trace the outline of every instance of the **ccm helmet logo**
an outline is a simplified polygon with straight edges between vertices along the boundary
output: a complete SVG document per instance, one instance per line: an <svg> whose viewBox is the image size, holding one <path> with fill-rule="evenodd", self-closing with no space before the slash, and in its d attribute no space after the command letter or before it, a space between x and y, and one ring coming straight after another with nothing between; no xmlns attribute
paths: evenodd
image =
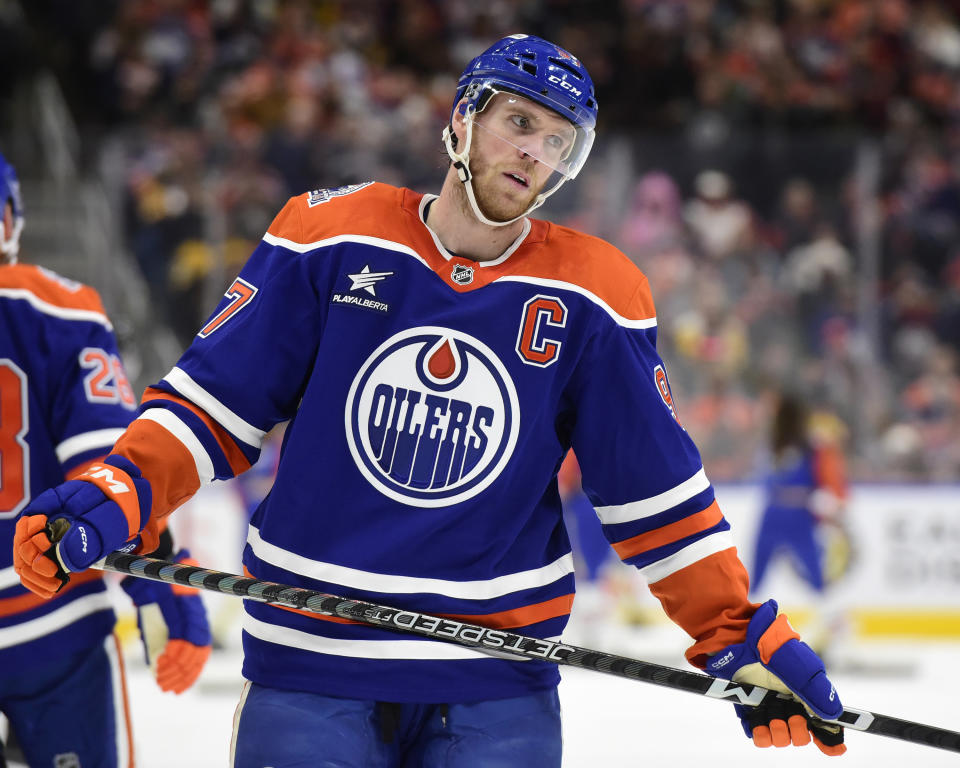
<svg viewBox="0 0 960 768"><path fill-rule="evenodd" d="M580 98L583 94L582 90L578 89L565 79L552 74L548 76L548 81L559 86L568 91L574 96Z"/></svg>

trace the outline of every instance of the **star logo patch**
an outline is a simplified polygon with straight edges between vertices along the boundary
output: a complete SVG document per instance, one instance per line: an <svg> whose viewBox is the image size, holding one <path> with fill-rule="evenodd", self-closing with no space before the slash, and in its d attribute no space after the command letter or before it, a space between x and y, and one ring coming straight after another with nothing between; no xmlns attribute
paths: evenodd
<svg viewBox="0 0 960 768"><path fill-rule="evenodd" d="M361 290L365 291L371 295L376 297L375 284L394 274L392 271L384 272L371 272L369 265L365 265L359 273L346 275L351 281L350 291L356 291Z"/></svg>

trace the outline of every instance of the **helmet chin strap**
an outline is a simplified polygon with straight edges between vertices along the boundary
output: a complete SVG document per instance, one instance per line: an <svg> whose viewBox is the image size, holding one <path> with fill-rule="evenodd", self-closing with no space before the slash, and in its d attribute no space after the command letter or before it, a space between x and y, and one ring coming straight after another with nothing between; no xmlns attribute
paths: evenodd
<svg viewBox="0 0 960 768"><path fill-rule="evenodd" d="M462 151L458 153L454 146L455 136L450 123L445 127L442 135L445 148L464 187L472 211L479 221L489 226L499 227L511 224L525 217L543 204L549 195L558 189L562 182L549 192L539 194L528 208L517 216L505 221L498 221L488 218L482 211L476 199L472 184L472 175L469 169L469 152L472 140L472 134L475 112L473 107L469 106L464 117L464 122L466 133Z"/></svg>

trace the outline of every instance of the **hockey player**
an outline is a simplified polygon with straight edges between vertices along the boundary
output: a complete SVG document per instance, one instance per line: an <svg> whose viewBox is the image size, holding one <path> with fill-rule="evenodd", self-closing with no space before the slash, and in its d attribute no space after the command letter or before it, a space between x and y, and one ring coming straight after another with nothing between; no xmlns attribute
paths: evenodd
<svg viewBox="0 0 960 768"><path fill-rule="evenodd" d="M134 764L122 661L113 631L116 619L99 570L78 574L51 600L49 592L36 596L21 586L10 558L18 514L44 490L87 471L104 457L135 414L136 402L119 357L112 329L95 290L38 267L16 263L24 216L14 168L0 155L0 202L3 214L0 235L0 540L7 542L0 551L0 710L8 719L28 763L33 766L97 766L125 768ZM139 609L139 623L161 689L181 692L191 685L200 672L211 649L205 614L199 595L178 595L168 586L127 578L121 583ZM174 554L169 534L162 534L166 555L183 560L186 550Z"/></svg>
<svg viewBox="0 0 960 768"><path fill-rule="evenodd" d="M53 550L65 572L79 573L103 555L149 532L203 483L236 475L255 461L264 435L274 424L289 419L274 487L251 519L243 560L252 576L550 638L561 635L573 602L573 564L555 475L571 445L581 463L583 484L620 559L641 569L669 616L694 638L687 658L717 676L789 689L800 701L739 713L757 744L809 743L808 709L829 720L841 706L818 657L798 639L772 601L760 606L748 602L746 576L694 445L678 420L664 368L655 350L656 318L646 279L625 256L603 241L529 216L557 187L580 172L593 142L597 107L589 74L574 55L542 39L516 34L498 42L470 63L460 79L443 141L452 163L438 197L373 182L307 193L290 199L177 366L144 396L142 411L97 470L48 492L25 510L16 542L19 574L33 589L53 591L59 584L44 526L53 517L71 524ZM557 666L397 634L352 622L247 602L243 629L245 686L235 721L232 766L560 766L561 740ZM830 755L844 751L840 727L813 727L813 739Z"/></svg>
<svg viewBox="0 0 960 768"><path fill-rule="evenodd" d="M753 561L752 591L758 593L772 563L781 555L788 558L798 574L817 595L813 624L806 631L812 646L824 652L847 625L844 615L827 586L842 573L842 566L849 563L849 541L844 521L848 492L845 463L841 445L843 427L836 418L821 413L816 420L802 399L794 394L780 394L773 416L770 438L771 466L766 476L764 506L755 542ZM831 536L841 554L841 569L836 569L836 559L824 545Z"/></svg>

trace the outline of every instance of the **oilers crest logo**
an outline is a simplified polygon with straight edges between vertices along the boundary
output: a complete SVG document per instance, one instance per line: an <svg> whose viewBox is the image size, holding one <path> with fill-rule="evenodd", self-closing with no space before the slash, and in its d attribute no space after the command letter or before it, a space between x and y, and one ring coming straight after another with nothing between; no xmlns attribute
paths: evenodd
<svg viewBox="0 0 960 768"><path fill-rule="evenodd" d="M654 377L656 386L661 398L673 417L682 428L673 399L672 394L663 365L657 364L654 369Z"/></svg>
<svg viewBox="0 0 960 768"><path fill-rule="evenodd" d="M520 416L516 389L504 365L488 347L468 334L442 327L422 327L405 330L388 339L369 356L352 383L345 410L346 434L350 452L362 474L377 490L394 500L417 507L438 507L462 502L480 493L502 473L516 445Z"/></svg>

